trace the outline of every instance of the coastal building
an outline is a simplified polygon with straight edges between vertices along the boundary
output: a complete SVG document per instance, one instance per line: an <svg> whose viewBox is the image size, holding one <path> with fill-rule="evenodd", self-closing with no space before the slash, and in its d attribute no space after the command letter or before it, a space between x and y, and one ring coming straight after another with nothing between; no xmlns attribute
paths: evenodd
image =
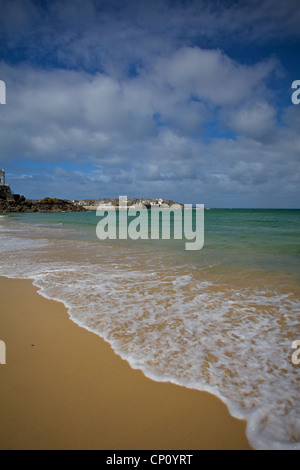
<svg viewBox="0 0 300 470"><path fill-rule="evenodd" d="M3 168L1 171L0 169L0 186L4 186L5 184L5 172Z"/></svg>

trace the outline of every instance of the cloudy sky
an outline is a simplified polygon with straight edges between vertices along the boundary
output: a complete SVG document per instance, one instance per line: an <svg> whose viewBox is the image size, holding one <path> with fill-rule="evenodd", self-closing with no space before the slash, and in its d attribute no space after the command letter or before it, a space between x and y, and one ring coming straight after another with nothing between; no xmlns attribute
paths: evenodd
<svg viewBox="0 0 300 470"><path fill-rule="evenodd" d="M6 170L7 181L15 192L30 198L53 196L71 199L128 196L160 197L186 203L202 203L209 207L300 207L300 106L292 103L292 82L300 78L300 0L65 0L0 0L0 79L6 83L6 105L0 105L0 166Z"/></svg>

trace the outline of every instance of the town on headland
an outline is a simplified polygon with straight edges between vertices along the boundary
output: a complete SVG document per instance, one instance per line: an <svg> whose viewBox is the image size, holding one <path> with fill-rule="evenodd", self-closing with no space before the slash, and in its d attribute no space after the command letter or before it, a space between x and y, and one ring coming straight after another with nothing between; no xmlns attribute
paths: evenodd
<svg viewBox="0 0 300 470"><path fill-rule="evenodd" d="M74 200L71 202L84 208L88 210L104 209L102 210L117 209L131 208L138 209L146 209L169 208L173 206L173 208L183 208L183 204L178 203L171 200L165 200L161 198L129 198L126 196L119 196L118 200L114 198L112 199L106 198L100 199L96 199Z"/></svg>
<svg viewBox="0 0 300 470"><path fill-rule="evenodd" d="M42 199L32 200L34 199L27 199L23 196L12 192L10 186L6 184L5 177L5 172L2 168L0 171L0 213L27 212L81 212L99 209L114 209L132 207L130 208L141 209L145 208L149 209L169 207L176 205L183 208L183 205L170 200L164 200L161 198L129 198L121 196L117 199L101 198L103 199L94 199L70 200L46 197Z"/></svg>

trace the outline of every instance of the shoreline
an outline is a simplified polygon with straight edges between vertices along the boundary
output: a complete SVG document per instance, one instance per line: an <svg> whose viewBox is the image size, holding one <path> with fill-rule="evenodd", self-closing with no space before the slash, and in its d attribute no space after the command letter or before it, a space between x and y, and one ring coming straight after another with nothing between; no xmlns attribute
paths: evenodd
<svg viewBox="0 0 300 470"><path fill-rule="evenodd" d="M214 395L165 382L157 382L145 377L141 371L132 369L127 362L116 355L109 344L98 335L87 330L71 321L64 303L47 299L38 293L38 288L29 280L0 277L0 289L1 293L0 338L6 345L6 365L0 365L1 389L0 412L1 420L0 449L51 449L156 450L251 449L245 434L246 423L231 416L225 404Z"/></svg>

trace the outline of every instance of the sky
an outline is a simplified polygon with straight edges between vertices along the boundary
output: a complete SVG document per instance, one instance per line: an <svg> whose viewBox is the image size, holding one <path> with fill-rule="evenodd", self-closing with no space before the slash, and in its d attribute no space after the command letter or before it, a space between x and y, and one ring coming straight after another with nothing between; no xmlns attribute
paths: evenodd
<svg viewBox="0 0 300 470"><path fill-rule="evenodd" d="M292 103L292 82L300 79L300 4L299 0L105 0L0 0L0 79L6 84L6 104L0 104L0 167L5 169L7 182L14 192L30 198L55 197L73 199L117 198L121 195L169 199L183 203L203 204L207 207L300 208L300 106Z"/></svg>

